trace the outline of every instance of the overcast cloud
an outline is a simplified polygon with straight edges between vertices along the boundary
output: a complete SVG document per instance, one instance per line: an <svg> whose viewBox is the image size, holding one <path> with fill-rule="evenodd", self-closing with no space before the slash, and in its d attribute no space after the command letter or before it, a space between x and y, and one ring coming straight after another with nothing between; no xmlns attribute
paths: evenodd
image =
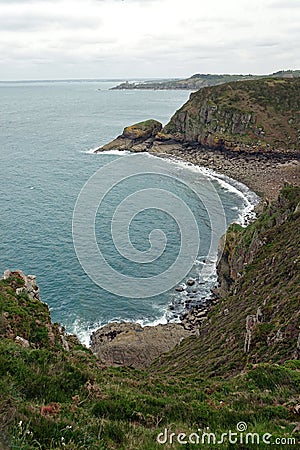
<svg viewBox="0 0 300 450"><path fill-rule="evenodd" d="M184 77L197 73L269 73L281 69L300 68L299 34L300 12L300 0L211 0L204 2L197 0L35 0L0 0L0 80L79 78Z"/></svg>

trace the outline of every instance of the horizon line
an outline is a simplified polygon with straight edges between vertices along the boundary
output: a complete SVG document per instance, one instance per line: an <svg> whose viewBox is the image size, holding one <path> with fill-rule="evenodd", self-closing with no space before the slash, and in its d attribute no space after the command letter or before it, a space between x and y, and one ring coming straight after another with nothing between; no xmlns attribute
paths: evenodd
<svg viewBox="0 0 300 450"><path fill-rule="evenodd" d="M253 76L264 76L273 75L279 72L292 72L299 71L300 69L280 69L270 73L263 73L258 74L250 73L230 73L226 72L214 73L195 73L191 75L183 76L154 76L144 77L146 76L138 77L140 76L121 77L113 78L115 77L92 78L57 78L49 79L51 78L39 79L24 79L14 80L16 79L8 80L0 80L0 83L23 83L46 82L63 82L86 81L86 82L109 81L137 80L178 80L187 79L197 74L202 75L230 75Z"/></svg>

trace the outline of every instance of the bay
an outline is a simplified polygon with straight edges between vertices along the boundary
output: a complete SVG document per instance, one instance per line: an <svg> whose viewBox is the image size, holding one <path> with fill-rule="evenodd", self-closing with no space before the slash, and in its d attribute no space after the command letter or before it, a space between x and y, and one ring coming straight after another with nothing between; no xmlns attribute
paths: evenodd
<svg viewBox="0 0 300 450"><path fill-rule="evenodd" d="M184 304L184 299L172 289L149 299L135 299L116 295L96 285L87 275L79 263L74 248L72 236L72 217L77 198L84 185L94 173L106 164L124 156L116 154L92 154L89 150L102 145L117 136L127 125L153 117L165 124L171 116L188 98L188 91L110 91L115 81L93 81L0 83L1 108L0 120L0 271L7 269L22 269L25 274L36 274L43 301L50 306L52 319L64 325L69 332L76 332L83 342L87 344L90 331L112 320L134 320L144 324L162 322L175 319L168 308L169 303ZM145 211L132 222L131 236L133 244L142 251L146 251L152 229L163 228L169 237L168 255L157 261L150 271L152 275L165 269L178 252L179 234L174 221L160 213L151 214ZM109 230L111 215L121 199L136 189L159 186L159 182L150 177L120 186L107 201L105 213L99 211L97 218L97 231L98 241L103 241L107 259L120 271L124 265L113 247ZM241 212L250 206L246 195L226 182L210 178L218 192L225 210L227 224L241 218ZM173 191L186 200L199 220L199 225L205 237L205 211L200 209L196 199L180 187L172 186ZM207 179L206 175L191 167L166 161L174 175L186 170L192 185ZM215 279L212 277L199 283L199 298L207 295ZM197 278L199 269L204 263L206 249L201 248L191 275ZM135 272L137 268L134 263L124 269Z"/></svg>

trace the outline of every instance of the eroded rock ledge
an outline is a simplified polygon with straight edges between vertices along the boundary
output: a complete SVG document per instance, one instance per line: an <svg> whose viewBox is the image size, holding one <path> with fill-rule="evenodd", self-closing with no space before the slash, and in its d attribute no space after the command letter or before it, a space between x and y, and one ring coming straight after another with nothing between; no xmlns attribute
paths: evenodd
<svg viewBox="0 0 300 450"><path fill-rule="evenodd" d="M91 349L103 363L113 366L129 366L140 369L148 367L155 358L162 354L171 350L184 339L197 333L197 331L185 329L182 324L171 324L143 327L138 324L121 322L123 323L110 323L93 333L91 337Z"/></svg>
<svg viewBox="0 0 300 450"><path fill-rule="evenodd" d="M109 143L95 150L96 153L102 151L106 151L118 149L119 150L128 150L137 152L141 151L145 151L149 150L152 146L156 135L160 132L162 128L162 124L155 120L151 119L124 128L123 133L115 139Z"/></svg>

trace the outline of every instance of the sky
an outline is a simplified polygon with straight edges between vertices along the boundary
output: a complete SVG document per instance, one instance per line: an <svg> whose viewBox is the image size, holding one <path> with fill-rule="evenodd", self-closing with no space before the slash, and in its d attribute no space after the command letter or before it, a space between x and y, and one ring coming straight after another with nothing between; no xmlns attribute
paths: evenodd
<svg viewBox="0 0 300 450"><path fill-rule="evenodd" d="M243 73L264 74L283 69L300 69L300 0L89 0L0 0L0 80L91 78L148 78L187 77L196 73Z"/></svg>

